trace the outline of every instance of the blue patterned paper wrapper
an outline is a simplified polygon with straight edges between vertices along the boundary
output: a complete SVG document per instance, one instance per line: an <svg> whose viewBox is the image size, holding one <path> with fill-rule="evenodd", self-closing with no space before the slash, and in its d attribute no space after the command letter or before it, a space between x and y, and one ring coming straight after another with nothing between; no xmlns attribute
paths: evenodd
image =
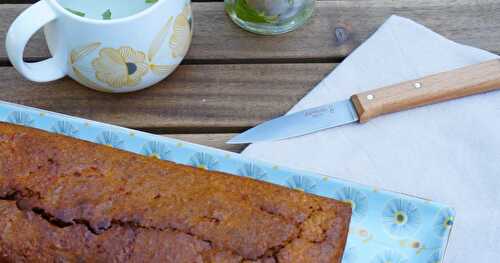
<svg viewBox="0 0 500 263"><path fill-rule="evenodd" d="M224 172L238 176L244 176L335 199L350 203L353 208L353 215L350 227L347 245L342 263L437 263L442 262L447 243L455 218L454 210L442 204L402 194L387 191L314 173L290 169L251 159L238 154L120 127L0 101L0 121L28 126L93 142L148 156L205 169Z"/></svg>

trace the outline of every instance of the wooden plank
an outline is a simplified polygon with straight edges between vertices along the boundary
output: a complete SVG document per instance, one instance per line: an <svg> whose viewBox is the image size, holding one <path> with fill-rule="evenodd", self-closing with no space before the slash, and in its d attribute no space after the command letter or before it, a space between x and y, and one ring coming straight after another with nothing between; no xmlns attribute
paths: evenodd
<svg viewBox="0 0 500 263"><path fill-rule="evenodd" d="M399 1L387 0L365 0L349 1L336 0L318 2L315 16L306 26L294 32L275 37L258 36L241 30L230 21L223 10L223 2L193 3L195 34L187 63L204 62L218 60L222 61L250 59L258 60L300 61L304 59L326 61L337 61L347 55L364 40L392 14L398 14L415 20L454 40L498 53L500 52L500 1L487 0L483 1L459 0L403 0ZM5 33L9 25L26 5L18 4L0 4L0 61L6 58L4 43ZM37 34L26 52L26 56L35 60L47 57L48 53L41 36Z"/></svg>
<svg viewBox="0 0 500 263"><path fill-rule="evenodd" d="M332 64L313 63L309 64L284 64L194 65L182 65L169 79L143 91L127 94L109 94L97 92L83 87L68 78L50 83L39 84L25 80L11 67L0 67L0 100L7 101L63 113L158 133L215 133L238 132L272 117L285 113L335 66Z"/></svg>
<svg viewBox="0 0 500 263"><path fill-rule="evenodd" d="M233 152L240 153L248 145L231 145L224 143L237 134L167 134L163 136L174 138L185 141L203 145L220 149Z"/></svg>

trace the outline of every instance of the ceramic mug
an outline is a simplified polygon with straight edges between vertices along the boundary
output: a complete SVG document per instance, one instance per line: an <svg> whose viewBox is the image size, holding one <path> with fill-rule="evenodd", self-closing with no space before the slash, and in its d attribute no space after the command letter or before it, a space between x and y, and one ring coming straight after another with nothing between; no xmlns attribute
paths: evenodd
<svg viewBox="0 0 500 263"><path fill-rule="evenodd" d="M152 6L140 12L127 17L111 20L96 20L78 16L65 9L55 0L42 0L33 5L21 14L10 27L6 40L7 53L11 62L20 73L29 80L40 82L52 81L68 75L81 84L96 90L108 92L130 92L148 87L167 77L180 63L189 49L192 35L192 24L190 0L160 0ZM27 63L23 61L23 52L30 37L44 26L44 32L52 58L37 63Z"/></svg>

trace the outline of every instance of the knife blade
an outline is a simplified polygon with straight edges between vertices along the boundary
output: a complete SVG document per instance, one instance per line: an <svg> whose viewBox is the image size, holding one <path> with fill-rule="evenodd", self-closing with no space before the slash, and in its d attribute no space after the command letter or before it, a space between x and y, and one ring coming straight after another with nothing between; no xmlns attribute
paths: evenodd
<svg viewBox="0 0 500 263"><path fill-rule="evenodd" d="M489 61L405 82L353 95L350 99L332 103L283 116L265 122L234 137L226 143L231 144L240 144L287 139L355 122L364 123L371 119L384 114L392 113L417 107L467 96L500 89L500 58Z"/></svg>
<svg viewBox="0 0 500 263"><path fill-rule="evenodd" d="M350 100L345 100L309 109L288 115L283 116L263 123L231 139L227 144L241 144L259 141L279 140L299 136L334 127L351 123L358 121L358 116L353 104Z"/></svg>

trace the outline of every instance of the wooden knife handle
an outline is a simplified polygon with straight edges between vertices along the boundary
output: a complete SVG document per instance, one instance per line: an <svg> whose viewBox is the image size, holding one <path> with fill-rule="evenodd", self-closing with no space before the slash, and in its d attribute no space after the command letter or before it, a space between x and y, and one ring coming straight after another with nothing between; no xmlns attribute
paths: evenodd
<svg viewBox="0 0 500 263"><path fill-rule="evenodd" d="M363 123L379 115L396 112L416 107L435 103L476 94L500 89L500 59L495 59L490 61L428 76L423 78L405 82L354 95L351 99L355 107L359 117L359 121Z"/></svg>

